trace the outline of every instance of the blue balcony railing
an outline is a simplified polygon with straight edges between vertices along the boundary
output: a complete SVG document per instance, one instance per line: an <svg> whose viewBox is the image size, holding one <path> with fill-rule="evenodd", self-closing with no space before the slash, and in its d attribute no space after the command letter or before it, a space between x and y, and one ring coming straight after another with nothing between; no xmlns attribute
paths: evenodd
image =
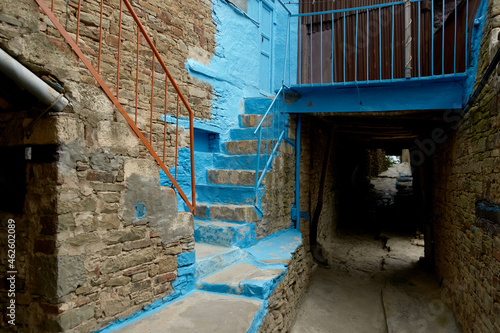
<svg viewBox="0 0 500 333"><path fill-rule="evenodd" d="M463 76L470 64L469 54L471 33L474 19L480 0L407 0L353 8L337 9L323 12L292 14L290 18L298 19L298 37L297 86L366 84L374 83L456 76Z"/></svg>

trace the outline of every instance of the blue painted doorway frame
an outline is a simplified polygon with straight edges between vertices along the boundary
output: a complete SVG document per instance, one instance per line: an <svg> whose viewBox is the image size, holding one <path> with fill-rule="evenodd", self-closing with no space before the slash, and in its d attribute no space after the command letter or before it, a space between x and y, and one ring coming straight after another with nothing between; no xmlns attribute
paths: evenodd
<svg viewBox="0 0 500 333"><path fill-rule="evenodd" d="M262 92L269 95L272 91L273 67L273 48L274 40L273 36L274 24L274 0L260 0L259 21L261 43L259 65L259 72L260 80L259 87Z"/></svg>

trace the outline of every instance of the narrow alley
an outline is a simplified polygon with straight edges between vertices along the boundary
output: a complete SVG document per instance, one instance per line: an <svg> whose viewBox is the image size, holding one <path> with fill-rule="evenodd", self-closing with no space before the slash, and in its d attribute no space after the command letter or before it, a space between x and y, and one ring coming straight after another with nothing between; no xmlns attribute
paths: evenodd
<svg viewBox="0 0 500 333"><path fill-rule="evenodd" d="M301 308L296 322L291 333L334 332L409 332L461 332L456 323L451 311L441 298L441 292L435 277L419 259L423 254L423 248L412 244L409 236L393 234L387 235L387 243L371 234L358 235L350 233L345 233L337 238L338 242L328 250L335 254L330 257L331 267L317 267L314 272L310 289Z"/></svg>
<svg viewBox="0 0 500 333"><path fill-rule="evenodd" d="M401 227L411 219L411 214L406 210L399 211L401 203L401 192L405 193L412 179L409 163L396 164L371 180L370 205L371 214L368 223L361 225L357 224L342 227L330 242L323 244L323 251L329 265L315 265L311 285L291 333L341 332L399 332L461 332L452 312L446 304L436 277L425 263L423 234ZM397 223L389 223L392 217ZM409 180L404 182L400 184L404 178Z"/></svg>

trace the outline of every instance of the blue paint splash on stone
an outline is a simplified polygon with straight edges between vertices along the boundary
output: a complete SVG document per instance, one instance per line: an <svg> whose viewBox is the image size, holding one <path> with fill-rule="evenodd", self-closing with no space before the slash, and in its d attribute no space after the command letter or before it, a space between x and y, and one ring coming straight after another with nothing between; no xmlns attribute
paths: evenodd
<svg viewBox="0 0 500 333"><path fill-rule="evenodd" d="M474 23L471 39L470 54L470 66L467 70L467 78L465 84L464 91L465 89L463 104L466 104L473 92L475 81L476 83L476 78L479 60L479 56L483 34L485 19L487 13L487 9L489 0L482 0L477 11L476 17Z"/></svg>
<svg viewBox="0 0 500 333"><path fill-rule="evenodd" d="M138 203L134 206L135 210L135 217L138 219L143 219L146 215L146 208L144 204L145 203L139 202L141 203Z"/></svg>

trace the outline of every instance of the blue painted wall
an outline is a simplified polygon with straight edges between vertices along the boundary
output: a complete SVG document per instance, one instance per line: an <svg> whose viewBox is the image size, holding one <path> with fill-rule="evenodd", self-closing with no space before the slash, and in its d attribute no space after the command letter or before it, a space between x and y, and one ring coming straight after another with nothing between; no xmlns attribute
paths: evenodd
<svg viewBox="0 0 500 333"><path fill-rule="evenodd" d="M463 104L466 104L473 92L474 85L476 81L477 69L479 59L479 55L483 33L484 27L485 18L487 11L488 4L489 0L482 0L477 12L472 33L471 42L471 58L470 56L471 65L467 71L467 80L465 84Z"/></svg>
<svg viewBox="0 0 500 333"><path fill-rule="evenodd" d="M246 98L270 96L282 85L286 54L285 55L288 23L288 13L278 1L263 0L274 8L272 56L272 84L271 91L264 91L260 90L259 62L261 49L260 16L262 0L248 0L248 14L242 11L233 5L223 0L214 0L212 16L217 25L216 42L216 51L208 67L192 59L187 59L186 68L192 76L212 84L215 93L212 105L212 118L210 122L213 126L223 129L221 136L221 141L229 140L229 130L238 127L238 114L243 113L243 100ZM288 65L296 63L297 45L297 33L289 35L292 40L289 44L291 52L287 61ZM290 77L295 78L296 70L291 70L287 75L287 82L291 82ZM296 25L293 30L297 31Z"/></svg>

